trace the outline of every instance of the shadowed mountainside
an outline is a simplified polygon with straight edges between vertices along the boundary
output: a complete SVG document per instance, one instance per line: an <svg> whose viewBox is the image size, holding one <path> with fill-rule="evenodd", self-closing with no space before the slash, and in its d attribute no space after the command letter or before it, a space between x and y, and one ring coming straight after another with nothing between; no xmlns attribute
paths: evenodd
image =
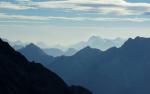
<svg viewBox="0 0 150 94"><path fill-rule="evenodd" d="M95 94L150 94L150 64L150 51L149 53L150 47L150 38L146 38L138 37L134 39L128 39L122 47L118 48L114 47L109 49L106 51L102 51L88 47L85 48L81 50L74 55L69 57L65 57L65 56L55 58L55 60L50 64L47 67L51 69L60 75L66 82L70 84L83 85L83 86L88 88Z"/></svg>
<svg viewBox="0 0 150 94"><path fill-rule="evenodd" d="M91 92L86 89L79 86L75 86L69 87L68 86L63 80L54 73L49 70L45 68L40 64L38 63L30 62L22 55L18 52L17 52L12 48L10 47L8 43L4 42L0 39L0 79L0 94L91 94Z"/></svg>
<svg viewBox="0 0 150 94"><path fill-rule="evenodd" d="M32 43L23 48L19 50L18 51L22 54L30 61L35 61L39 63L39 62L43 64L45 66L47 66L50 62L51 64L51 62L53 59L53 57L48 55L40 48Z"/></svg>

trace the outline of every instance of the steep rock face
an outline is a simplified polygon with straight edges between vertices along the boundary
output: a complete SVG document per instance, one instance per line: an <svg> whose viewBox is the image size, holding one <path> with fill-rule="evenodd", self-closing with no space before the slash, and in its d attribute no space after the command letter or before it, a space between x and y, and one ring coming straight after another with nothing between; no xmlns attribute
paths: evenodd
<svg viewBox="0 0 150 94"><path fill-rule="evenodd" d="M48 70L38 63L30 62L23 56L18 52L17 52L8 45L8 43L4 42L1 39L0 41L0 94L75 94L77 93L73 93L73 92L63 80L54 73ZM77 94L84 94L85 93L81 93L86 89L82 89L80 93ZM92 93L88 93L86 94L90 94Z"/></svg>
<svg viewBox="0 0 150 94"><path fill-rule="evenodd" d="M138 37L134 39L129 39L122 47L118 48L114 47L109 49L106 51L101 51L88 47L85 48L78 52L74 55L70 57L63 57L55 58L54 62L48 67L52 69L52 70L59 74L64 80L70 84L82 85L82 86L86 87L91 90L94 94L149 94L150 92L150 73L149 75L150 67L150 51L149 53L150 47L150 38L146 38Z"/></svg>

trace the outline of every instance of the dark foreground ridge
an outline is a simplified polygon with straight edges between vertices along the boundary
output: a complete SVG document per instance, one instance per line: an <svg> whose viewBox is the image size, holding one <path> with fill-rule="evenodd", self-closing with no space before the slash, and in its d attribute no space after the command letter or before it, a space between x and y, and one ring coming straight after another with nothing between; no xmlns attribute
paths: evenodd
<svg viewBox="0 0 150 94"><path fill-rule="evenodd" d="M91 92L84 88L77 86L68 87L68 85L59 77L54 73L49 70L48 70L41 65L42 64L32 62L32 63L28 61L25 57L18 52L17 52L12 48L10 47L8 43L4 42L0 39L0 94L91 94Z"/></svg>

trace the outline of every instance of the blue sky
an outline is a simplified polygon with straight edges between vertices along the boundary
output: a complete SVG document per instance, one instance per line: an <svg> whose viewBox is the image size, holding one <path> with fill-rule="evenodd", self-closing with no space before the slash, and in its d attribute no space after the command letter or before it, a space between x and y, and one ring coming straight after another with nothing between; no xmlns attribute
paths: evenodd
<svg viewBox="0 0 150 94"><path fill-rule="evenodd" d="M126 38L128 37L143 36L150 37L150 0L0 0L0 36L12 40L20 40L29 42L33 42L42 41L49 45L60 44L67 45L72 44L81 40L87 40L87 38L93 35L97 35L103 37L111 38L120 37Z"/></svg>

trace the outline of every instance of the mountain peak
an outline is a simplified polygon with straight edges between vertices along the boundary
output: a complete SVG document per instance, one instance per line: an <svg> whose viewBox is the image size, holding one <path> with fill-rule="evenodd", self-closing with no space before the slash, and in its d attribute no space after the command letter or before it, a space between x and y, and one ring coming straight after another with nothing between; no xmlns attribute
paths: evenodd
<svg viewBox="0 0 150 94"><path fill-rule="evenodd" d="M136 52L136 55L141 56L141 54L146 54L147 52L150 48L150 38L138 37L137 37L133 39L131 38L126 41L120 49L122 51L126 50L125 54L126 53L127 54L134 55Z"/></svg>
<svg viewBox="0 0 150 94"><path fill-rule="evenodd" d="M31 54L35 56L40 55L40 56L45 55L47 55L44 51L34 44L32 43L30 43L30 44L23 48L18 51L20 52L24 55L26 56L27 55L31 55Z"/></svg>
<svg viewBox="0 0 150 94"><path fill-rule="evenodd" d="M102 40L101 37L97 36L91 36L88 40L89 42L93 42L97 41Z"/></svg>
<svg viewBox="0 0 150 94"><path fill-rule="evenodd" d="M147 43L150 43L150 38L139 37L139 36L135 38L134 39L130 38L126 41L122 47L125 47L130 45L131 47L131 45L134 46L143 46L144 48L144 45L147 45L148 47Z"/></svg>
<svg viewBox="0 0 150 94"><path fill-rule="evenodd" d="M44 51L40 50L42 49L40 48L34 44L32 43L31 43L25 47L20 50L24 50L29 51L36 53L45 54Z"/></svg>
<svg viewBox="0 0 150 94"><path fill-rule="evenodd" d="M94 48L90 48L92 47L88 46L84 48L77 52L75 55L80 55L78 56L83 55L83 56L86 55L93 55L91 54L96 55L101 53L101 50Z"/></svg>
<svg viewBox="0 0 150 94"><path fill-rule="evenodd" d="M40 48L33 43L31 43L26 46L26 47L31 48Z"/></svg>
<svg viewBox="0 0 150 94"><path fill-rule="evenodd" d="M50 65L50 63L53 59L53 57L46 54L42 49L35 45L35 44L32 43L23 48L19 50L18 51L24 55L29 61L35 61L41 63L45 66L47 66L49 63Z"/></svg>

